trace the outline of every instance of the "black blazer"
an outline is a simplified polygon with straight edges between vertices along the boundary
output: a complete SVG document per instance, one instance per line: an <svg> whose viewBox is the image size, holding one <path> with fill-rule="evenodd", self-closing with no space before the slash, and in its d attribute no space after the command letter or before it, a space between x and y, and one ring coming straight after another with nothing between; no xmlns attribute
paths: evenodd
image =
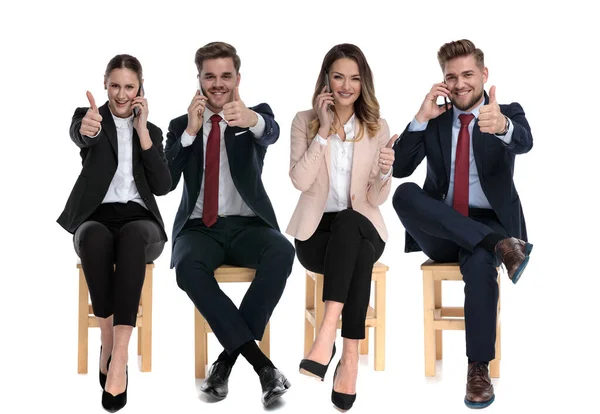
<svg viewBox="0 0 600 414"><path fill-rule="evenodd" d="M517 102L509 105L500 105L501 112L510 119L514 126L511 143L508 145L493 135L481 132L476 121L474 126L472 139L474 156L482 189L501 223L509 235L527 241L526 226L519 197L513 181L515 155L528 152L533 146L532 134L523 109ZM427 157L427 173L423 190L435 199L444 200L448 194L452 145L452 111L448 111L436 118L429 121L425 130L418 132L408 132L408 126L394 146L395 160L393 167L393 176L399 178L409 177L425 157ZM407 232L404 251L408 252L422 250ZM489 103L489 96L485 93L485 104Z"/></svg>
<svg viewBox="0 0 600 414"><path fill-rule="evenodd" d="M256 215L272 228L279 230L275 214L272 205L263 185L261 177L264 159L268 146L276 142L279 136L280 130L269 105L263 103L251 108L255 112L261 115L265 121L265 132L262 138L256 139L248 128L226 127L224 137L231 175L235 186L243 200ZM181 136L187 127L188 115L186 114L170 121L165 151L169 168L173 179L171 189L175 190L183 172L184 180L184 186L180 206L176 215L171 239L175 239L191 215L193 211L200 192L204 168L203 163L204 155L203 132L202 127L197 134L193 144L187 147L181 147Z"/></svg>
<svg viewBox="0 0 600 414"><path fill-rule="evenodd" d="M82 170L75 184L64 209L57 222L69 232L74 233L79 226L91 215L102 202L107 192L118 165L117 133L115 124L107 102L99 108L99 112L103 119L101 123L101 133L95 138L83 137L79 132L80 126L88 108L76 108L70 128L70 137L81 150ZM171 186L171 178L164 155L162 143L163 139L162 131L148 121L147 125L153 145L148 150L142 151L137 133L134 127L132 140L133 144L133 175L138 192L151 214L161 227L164 239L167 240L164 224L159 211L154 195L163 195L168 193Z"/></svg>

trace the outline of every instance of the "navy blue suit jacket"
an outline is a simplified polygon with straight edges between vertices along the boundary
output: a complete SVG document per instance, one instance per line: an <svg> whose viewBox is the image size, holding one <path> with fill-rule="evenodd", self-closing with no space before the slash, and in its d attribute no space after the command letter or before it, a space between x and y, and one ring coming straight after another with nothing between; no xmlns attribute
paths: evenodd
<svg viewBox="0 0 600 414"><path fill-rule="evenodd" d="M515 155L528 152L533 146L532 134L523 109L519 103L512 103L508 105L500 105L501 112L510 119L514 126L511 143L508 145L493 135L481 132L477 122L474 126L472 139L474 156L482 189L508 235L527 241L527 233L521 203L513 181ZM407 127L394 146L395 160L393 167L393 176L399 178L409 177L425 157L427 157L427 173L423 189L430 197L444 201L448 193L450 177L452 142L452 111L448 111L436 118L429 121L425 131L409 132ZM407 232L404 251L409 252L422 250ZM485 93L485 104L489 103L489 96Z"/></svg>
<svg viewBox="0 0 600 414"><path fill-rule="evenodd" d="M265 131L263 136L258 140L248 128L232 127L226 127L224 137L231 175L235 186L243 200L253 212L269 226L279 231L279 228L273 207L263 185L261 176L265 156L268 146L276 142L279 137L280 130L269 105L263 103L251 108L255 112L261 115L265 121ZM187 126L189 115L185 114L171 121L168 130L165 152L172 179L171 191L175 189L183 172L184 180L184 186L181 202L174 222L172 236L173 243L194 210L200 191L204 169L203 162L204 157L203 128L199 130L193 143L187 147L181 147L181 137Z"/></svg>

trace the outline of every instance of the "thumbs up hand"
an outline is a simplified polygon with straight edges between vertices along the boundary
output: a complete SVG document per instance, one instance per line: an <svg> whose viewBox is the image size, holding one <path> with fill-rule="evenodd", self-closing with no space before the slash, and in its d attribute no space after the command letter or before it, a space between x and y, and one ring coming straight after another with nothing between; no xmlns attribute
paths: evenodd
<svg viewBox="0 0 600 414"><path fill-rule="evenodd" d="M379 156L378 165L379 163L381 173L384 175L388 174L394 162L395 158L395 152L393 146L398 138L398 135L396 134L389 140L385 147L379 148Z"/></svg>
<svg viewBox="0 0 600 414"><path fill-rule="evenodd" d="M224 117L229 126L235 126L243 128L254 127L258 122L258 115L253 111L247 108L243 101L241 99L239 93L239 88L235 86L233 97L233 101L228 103L223 106Z"/></svg>
<svg viewBox="0 0 600 414"><path fill-rule="evenodd" d="M91 92L87 91L86 93L90 106L86 114L83 119L79 130L80 134L90 137L95 137L99 133L102 119L102 117L99 113L95 100Z"/></svg>
<svg viewBox="0 0 600 414"><path fill-rule="evenodd" d="M491 86L489 93L489 103L481 107L479 115L478 122L481 132L493 134L501 134L506 132L506 118L501 112L496 99L496 86Z"/></svg>

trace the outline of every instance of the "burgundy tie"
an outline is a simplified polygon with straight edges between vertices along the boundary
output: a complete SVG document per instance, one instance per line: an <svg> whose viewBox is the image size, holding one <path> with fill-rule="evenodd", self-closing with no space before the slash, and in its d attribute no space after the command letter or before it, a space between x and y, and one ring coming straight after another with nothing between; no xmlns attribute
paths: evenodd
<svg viewBox="0 0 600 414"><path fill-rule="evenodd" d="M220 127L219 123L222 118L217 114L210 116L211 126L206 146L204 196L202 220L207 227L211 227L217 220L218 208L219 178L220 150Z"/></svg>
<svg viewBox="0 0 600 414"><path fill-rule="evenodd" d="M470 138L468 126L474 116L473 114L461 114L459 117L461 123L456 150L454 177L454 188L453 207L463 215L468 216L469 210L469 176L470 154Z"/></svg>

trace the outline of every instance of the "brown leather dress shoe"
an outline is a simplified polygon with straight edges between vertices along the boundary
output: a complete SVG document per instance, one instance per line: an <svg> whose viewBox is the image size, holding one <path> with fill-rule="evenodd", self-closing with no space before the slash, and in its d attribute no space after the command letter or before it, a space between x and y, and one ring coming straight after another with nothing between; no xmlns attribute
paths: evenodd
<svg viewBox="0 0 600 414"><path fill-rule="evenodd" d="M489 375L488 364L484 362L471 362L468 366L468 373L467 378L466 393L464 401L466 406L470 408L484 408L492 404L495 398L493 386Z"/></svg>
<svg viewBox="0 0 600 414"><path fill-rule="evenodd" d="M528 263L530 253L533 247L533 245L516 238L510 237L499 241L495 247L495 251L499 259L506 267L508 275L512 282L516 284Z"/></svg>

